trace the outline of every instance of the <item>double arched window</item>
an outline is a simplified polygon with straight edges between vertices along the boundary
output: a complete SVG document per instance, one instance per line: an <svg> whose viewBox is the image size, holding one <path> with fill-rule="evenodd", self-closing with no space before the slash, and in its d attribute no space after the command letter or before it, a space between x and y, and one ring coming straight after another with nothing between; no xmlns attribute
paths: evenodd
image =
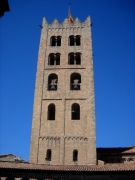
<svg viewBox="0 0 135 180"><path fill-rule="evenodd" d="M61 36L52 36L50 39L50 45L53 46L61 46Z"/></svg>
<svg viewBox="0 0 135 180"><path fill-rule="evenodd" d="M69 46L80 46L81 44L81 36L79 35L76 36L72 35L70 36L69 37Z"/></svg>
<svg viewBox="0 0 135 180"><path fill-rule="evenodd" d="M72 103L71 110L71 119L74 120L80 120L80 105L78 103L74 103L73 105Z"/></svg>
<svg viewBox="0 0 135 180"><path fill-rule="evenodd" d="M55 120L55 104L52 104L52 103L48 105L48 120Z"/></svg>
<svg viewBox="0 0 135 180"><path fill-rule="evenodd" d="M60 65L60 53L56 53L55 55L55 53L51 53L50 55L49 53L48 60L48 65Z"/></svg>
<svg viewBox="0 0 135 180"><path fill-rule="evenodd" d="M70 54L69 52L68 59L68 64L71 65L80 65L81 63L81 53L77 52L79 53L75 53L71 52Z"/></svg>
<svg viewBox="0 0 135 180"><path fill-rule="evenodd" d="M48 90L57 90L58 78L58 76L57 75L53 73L54 74L50 74L48 77Z"/></svg>
<svg viewBox="0 0 135 180"><path fill-rule="evenodd" d="M70 90L80 90L81 80L81 75L78 73L73 73L72 75L71 73L70 80Z"/></svg>

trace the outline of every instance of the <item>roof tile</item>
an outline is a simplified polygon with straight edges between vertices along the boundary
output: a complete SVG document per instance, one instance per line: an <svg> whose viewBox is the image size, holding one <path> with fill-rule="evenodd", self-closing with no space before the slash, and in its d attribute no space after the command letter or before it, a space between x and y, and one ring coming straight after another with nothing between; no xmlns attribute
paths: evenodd
<svg viewBox="0 0 135 180"><path fill-rule="evenodd" d="M5 169L20 169L31 170L35 170L52 171L92 171L90 172L99 171L135 171L135 164L114 164L98 165L63 165L53 165L37 164L23 163L7 162L0 162L0 168Z"/></svg>

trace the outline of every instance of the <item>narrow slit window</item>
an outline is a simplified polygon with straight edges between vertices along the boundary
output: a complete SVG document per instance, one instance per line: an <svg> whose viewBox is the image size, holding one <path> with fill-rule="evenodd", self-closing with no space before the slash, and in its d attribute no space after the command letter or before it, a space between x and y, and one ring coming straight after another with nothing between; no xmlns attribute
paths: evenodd
<svg viewBox="0 0 135 180"><path fill-rule="evenodd" d="M46 158L44 158L48 161L51 161L51 158L52 154L51 149L47 149L46 156Z"/></svg>
<svg viewBox="0 0 135 180"><path fill-rule="evenodd" d="M78 150L74 150L73 153L73 161L78 161Z"/></svg>

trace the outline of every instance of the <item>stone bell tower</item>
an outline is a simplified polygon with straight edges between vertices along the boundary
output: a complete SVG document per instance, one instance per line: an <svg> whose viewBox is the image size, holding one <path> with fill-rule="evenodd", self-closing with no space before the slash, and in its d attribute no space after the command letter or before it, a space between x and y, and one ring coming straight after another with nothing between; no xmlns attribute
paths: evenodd
<svg viewBox="0 0 135 180"><path fill-rule="evenodd" d="M93 75L92 46L91 27L90 16L83 23L77 17L73 23L70 23L66 18L63 23L59 23L56 18L50 25L44 17L43 19L42 28L39 51L37 68L35 92L31 139L30 158L30 162L39 164L62 165L85 165L96 164L96 145L95 122L94 90Z"/></svg>

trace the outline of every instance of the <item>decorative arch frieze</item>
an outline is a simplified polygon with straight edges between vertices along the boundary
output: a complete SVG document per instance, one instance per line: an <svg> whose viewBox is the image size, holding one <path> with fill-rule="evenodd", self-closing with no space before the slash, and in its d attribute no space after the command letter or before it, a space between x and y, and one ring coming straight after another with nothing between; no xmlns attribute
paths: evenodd
<svg viewBox="0 0 135 180"><path fill-rule="evenodd" d="M64 139L67 140L77 140L84 141L88 141L88 138L79 136L65 136Z"/></svg>
<svg viewBox="0 0 135 180"><path fill-rule="evenodd" d="M60 140L60 137L56 136L57 137L53 136L40 136L39 139L46 140L54 141L52 140L56 141Z"/></svg>

